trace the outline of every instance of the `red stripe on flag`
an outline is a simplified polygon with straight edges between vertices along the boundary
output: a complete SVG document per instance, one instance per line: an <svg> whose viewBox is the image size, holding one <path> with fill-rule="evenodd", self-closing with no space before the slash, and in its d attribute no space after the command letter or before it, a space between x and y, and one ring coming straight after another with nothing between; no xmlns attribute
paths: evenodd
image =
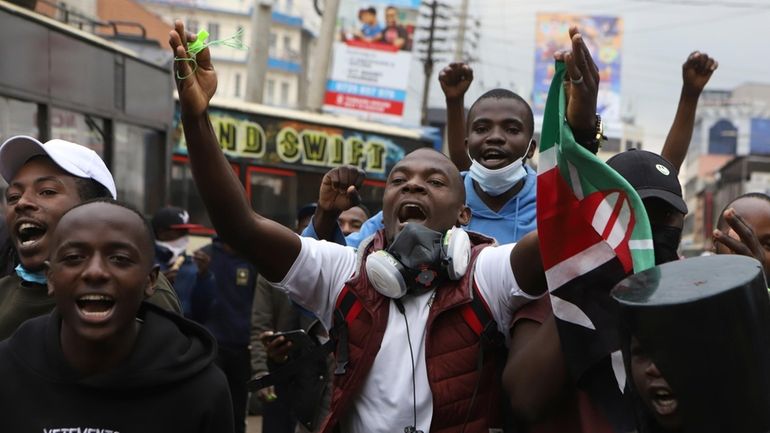
<svg viewBox="0 0 770 433"><path fill-rule="evenodd" d="M613 189L594 193L584 198L581 204L581 210L586 221L593 221L594 216L602 201L608 196L613 193L619 193L618 199L602 233L602 239L608 239L613 227L617 222L624 202L631 206L631 204L626 193L621 190ZM633 270L633 262L628 242L630 241L635 223L635 215L632 209L629 216L630 217L623 240L617 246L614 250L617 256L621 262L625 271L628 273Z"/></svg>
<svg viewBox="0 0 770 433"><path fill-rule="evenodd" d="M565 182L558 169L553 169L538 175L537 192L538 231L544 268L549 269L553 266L587 249L603 239L594 229L591 224L583 215L580 203L575 196L569 185Z"/></svg>
<svg viewBox="0 0 770 433"><path fill-rule="evenodd" d="M608 239L613 228L618 219L621 210L625 202L624 195L620 195L616 202L606 226L602 236L605 240Z"/></svg>

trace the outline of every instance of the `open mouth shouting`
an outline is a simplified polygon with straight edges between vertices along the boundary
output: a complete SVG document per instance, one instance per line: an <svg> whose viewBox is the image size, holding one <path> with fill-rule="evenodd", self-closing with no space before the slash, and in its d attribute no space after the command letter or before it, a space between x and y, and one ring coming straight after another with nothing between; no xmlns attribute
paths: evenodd
<svg viewBox="0 0 770 433"><path fill-rule="evenodd" d="M16 225L15 232L18 248L22 253L26 250L34 249L45 236L47 232L47 227L43 224L34 220L21 220Z"/></svg>
<svg viewBox="0 0 770 433"><path fill-rule="evenodd" d="M509 153L504 151L501 147L488 147L481 152L479 163L483 163L486 168L493 169L497 169L509 164L511 159Z"/></svg>
<svg viewBox="0 0 770 433"><path fill-rule="evenodd" d="M419 203L405 203L400 206L397 216L398 218L399 226L402 227L408 223L415 223L424 224L428 217L426 210Z"/></svg>
<svg viewBox="0 0 770 433"><path fill-rule="evenodd" d="M668 416L673 414L676 412L678 405L678 401L670 388L661 386L654 386L648 390L652 407L657 414L663 416Z"/></svg>
<svg viewBox="0 0 770 433"><path fill-rule="evenodd" d="M108 295L98 294L88 294L78 297L76 300L77 309L82 319L88 322L95 323L99 323L108 319L113 313L115 305L115 299Z"/></svg>

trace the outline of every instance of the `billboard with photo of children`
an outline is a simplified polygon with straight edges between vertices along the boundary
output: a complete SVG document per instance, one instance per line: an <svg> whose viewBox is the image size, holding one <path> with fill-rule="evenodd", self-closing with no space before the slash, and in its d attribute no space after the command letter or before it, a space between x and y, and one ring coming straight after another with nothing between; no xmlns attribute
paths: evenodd
<svg viewBox="0 0 770 433"><path fill-rule="evenodd" d="M548 91L554 72L553 52L569 49L569 39L564 37L572 24L578 26L599 70L600 76L600 85L597 106L597 110L605 123L605 128L615 130L620 121L622 44L623 28L622 19L614 16L596 16L559 13L539 13L536 20L535 57L535 76L533 92L533 109L536 116L542 116Z"/></svg>
<svg viewBox="0 0 770 433"><path fill-rule="evenodd" d="M342 0L338 17L331 70L327 86L324 108L327 111L340 112L371 120L399 121L403 113L409 76L409 70L414 42L414 33L420 0Z"/></svg>

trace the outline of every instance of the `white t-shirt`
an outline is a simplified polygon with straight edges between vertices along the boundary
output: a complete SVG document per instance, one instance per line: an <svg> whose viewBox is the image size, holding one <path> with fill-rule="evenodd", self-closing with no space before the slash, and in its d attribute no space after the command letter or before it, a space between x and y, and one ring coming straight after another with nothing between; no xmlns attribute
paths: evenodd
<svg viewBox="0 0 770 433"><path fill-rule="evenodd" d="M407 320L415 364L414 373L416 388L417 429L429 432L433 410L425 357L426 325L435 290L417 296L407 296L401 299L406 315L399 313L395 303L391 300L388 321L381 346L359 395L354 398L352 409L341 421L344 433L394 433L414 424L411 357L407 337ZM302 247L297 259L283 280L273 285L283 290L297 303L317 316L327 328L331 329L333 313L337 298L345 283L358 269L355 249L334 243L301 237ZM484 248L478 257L474 269L474 279L481 294L488 305L501 333L509 338L508 328L514 311L533 298L522 291L515 280L509 259L513 244Z"/></svg>

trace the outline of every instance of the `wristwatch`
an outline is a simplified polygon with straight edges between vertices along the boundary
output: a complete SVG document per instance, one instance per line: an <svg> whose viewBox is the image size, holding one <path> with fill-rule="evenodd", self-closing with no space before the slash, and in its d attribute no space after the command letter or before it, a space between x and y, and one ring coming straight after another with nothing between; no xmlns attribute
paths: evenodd
<svg viewBox="0 0 770 433"><path fill-rule="evenodd" d="M596 116L595 131L595 135L592 144L596 146L597 149L601 148L602 141L607 141L608 139L604 134L604 127L603 122L600 115L597 112Z"/></svg>

